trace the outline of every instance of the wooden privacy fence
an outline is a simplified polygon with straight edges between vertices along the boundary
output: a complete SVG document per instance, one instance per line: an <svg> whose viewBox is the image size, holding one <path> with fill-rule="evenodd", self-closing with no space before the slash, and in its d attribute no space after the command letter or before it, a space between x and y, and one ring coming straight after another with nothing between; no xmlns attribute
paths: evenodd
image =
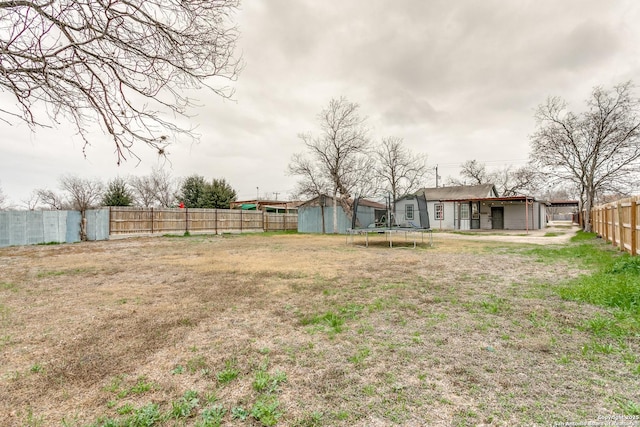
<svg viewBox="0 0 640 427"><path fill-rule="evenodd" d="M110 207L109 220L109 235L162 234L185 233L210 233L219 234L227 232L252 232L297 230L297 214L285 213L270 213L259 211L252 211L217 209L192 209Z"/></svg>
<svg viewBox="0 0 640 427"><path fill-rule="evenodd" d="M638 219L640 216L640 197L635 197L594 207L591 212L593 231L622 250L637 256L640 249L640 237Z"/></svg>

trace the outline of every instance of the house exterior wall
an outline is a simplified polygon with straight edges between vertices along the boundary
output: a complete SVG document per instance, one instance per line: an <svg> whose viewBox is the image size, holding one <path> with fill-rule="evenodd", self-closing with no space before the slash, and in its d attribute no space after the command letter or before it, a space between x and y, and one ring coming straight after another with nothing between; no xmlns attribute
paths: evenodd
<svg viewBox="0 0 640 427"><path fill-rule="evenodd" d="M489 206L485 205L481 205L480 210L480 229L492 229L491 214L491 210Z"/></svg>
<svg viewBox="0 0 640 427"><path fill-rule="evenodd" d="M523 230L528 228L531 229L533 225L533 216L530 208L528 217L529 225L527 227L525 204L517 204L513 205L505 204L504 207L504 230Z"/></svg>
<svg viewBox="0 0 640 427"><path fill-rule="evenodd" d="M420 219L418 203L416 199L403 199L396 202L396 220L399 225L408 224L410 221L416 225L422 226ZM407 205L413 206L414 217L411 219L406 216Z"/></svg>
<svg viewBox="0 0 640 427"><path fill-rule="evenodd" d="M529 208L528 220L529 224L527 228L524 202L491 202L485 201L480 203L480 230L492 230L491 207L504 207L504 230L511 230L540 229L546 227L546 210L544 204L535 201ZM459 219L461 203L469 205L469 201L426 201L432 229L455 230L453 229L471 230L471 207L468 220ZM409 221L406 217L406 205L410 204L414 205L415 218L412 222L419 225L418 205L415 199L403 199L396 202L396 217L399 224L407 223ZM440 203L444 206L444 220L436 220L435 205Z"/></svg>
<svg viewBox="0 0 640 427"><path fill-rule="evenodd" d="M527 215L524 202L511 203L505 202L491 203L495 207L504 207L504 230L523 230L527 229L532 230L545 228L546 224L544 217L544 206L538 202L534 202L530 207ZM481 206L481 229L492 229L492 224L490 220L490 207L486 206ZM482 222L484 207L487 211L486 222Z"/></svg>
<svg viewBox="0 0 640 427"><path fill-rule="evenodd" d="M447 202L431 201L427 201L427 207L429 212L431 223L431 228L436 229L455 229L455 219L457 218L456 211L456 202ZM436 218L436 210L435 205L441 203L442 203L443 207L444 218L440 220Z"/></svg>

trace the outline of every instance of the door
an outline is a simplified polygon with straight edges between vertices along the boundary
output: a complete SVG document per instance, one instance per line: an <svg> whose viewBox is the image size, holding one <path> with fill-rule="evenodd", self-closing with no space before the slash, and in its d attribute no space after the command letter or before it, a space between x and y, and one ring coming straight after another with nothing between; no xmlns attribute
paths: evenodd
<svg viewBox="0 0 640 427"><path fill-rule="evenodd" d="M491 209L492 223L492 229L504 229L504 207L492 207Z"/></svg>
<svg viewBox="0 0 640 427"><path fill-rule="evenodd" d="M480 202L472 202L471 205L471 229L480 229Z"/></svg>

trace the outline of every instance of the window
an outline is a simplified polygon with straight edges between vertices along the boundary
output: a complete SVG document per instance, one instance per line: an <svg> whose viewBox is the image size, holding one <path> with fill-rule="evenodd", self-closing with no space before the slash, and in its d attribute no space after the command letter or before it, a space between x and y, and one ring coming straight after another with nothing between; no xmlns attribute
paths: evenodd
<svg viewBox="0 0 640 427"><path fill-rule="evenodd" d="M444 206L442 203L438 203L434 205L435 209L435 220L444 220Z"/></svg>
<svg viewBox="0 0 640 427"><path fill-rule="evenodd" d="M407 204L405 207L405 219L409 220L413 220L414 218L414 205L410 204Z"/></svg>
<svg viewBox="0 0 640 427"><path fill-rule="evenodd" d="M469 220L469 204L463 203L460 207L460 219L463 220Z"/></svg>

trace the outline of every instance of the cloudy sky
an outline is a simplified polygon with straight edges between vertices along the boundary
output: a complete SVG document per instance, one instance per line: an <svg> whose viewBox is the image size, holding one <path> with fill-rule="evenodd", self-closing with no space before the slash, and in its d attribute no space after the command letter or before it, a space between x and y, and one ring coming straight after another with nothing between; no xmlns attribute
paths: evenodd
<svg viewBox="0 0 640 427"><path fill-rule="evenodd" d="M161 164L177 177L199 174L209 178L226 178L237 191L241 200L278 193L278 199L288 198L297 178L285 175L292 154L304 150L298 133L318 131L317 114L334 98L344 96L360 105L375 142L386 136L399 136L412 151L426 153L431 167L438 165L442 178L458 175L458 165L469 158L484 162L490 167L521 166L529 154L529 137L535 129L534 109L552 94L565 98L575 110L580 110L594 85L610 86L629 80L640 86L640 3L636 1L568 0L507 1L479 0L351 0L347 1L287 0L245 0L236 16L241 33L238 49L246 65L235 86L234 101L225 101L204 90L197 94L201 104L188 126L197 126L200 142L169 147L170 164L158 159L154 152L139 145L136 151L143 162L130 161L118 167L110 140L96 131L84 158L81 140L67 123L32 133L26 125L0 123L0 187L16 208L37 188L55 189L62 173L106 180L118 176L145 175ZM14 101L0 92L0 108L10 109Z"/></svg>

